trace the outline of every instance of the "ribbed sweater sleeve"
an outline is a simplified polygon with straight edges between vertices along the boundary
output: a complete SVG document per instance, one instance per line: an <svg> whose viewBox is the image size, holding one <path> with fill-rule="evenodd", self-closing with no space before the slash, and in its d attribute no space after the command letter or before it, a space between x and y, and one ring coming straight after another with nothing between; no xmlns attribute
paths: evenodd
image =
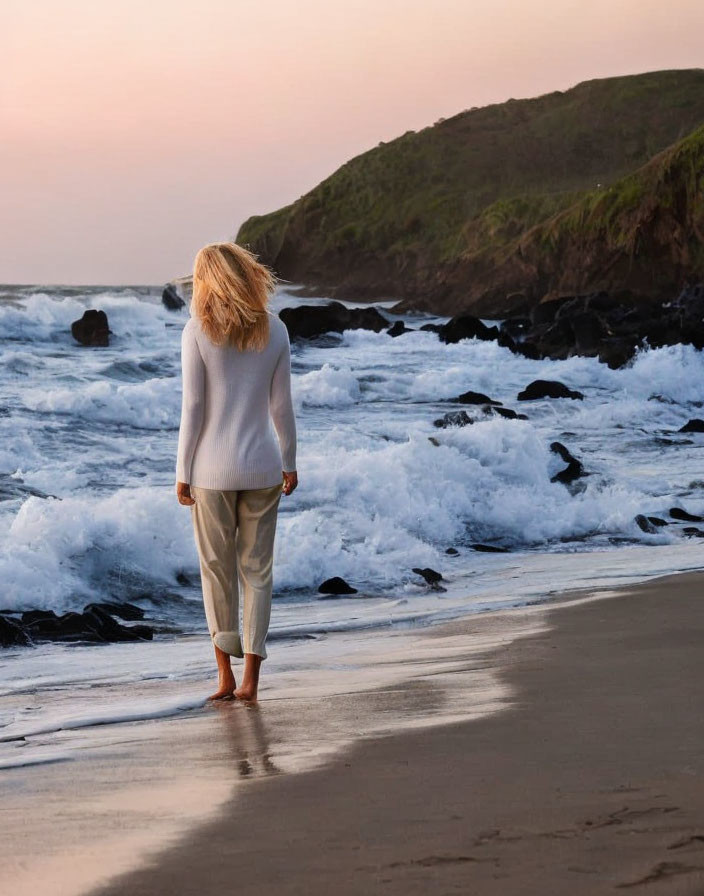
<svg viewBox="0 0 704 896"><path fill-rule="evenodd" d="M270 392L270 412L277 434L281 451L283 468L284 472L292 472L296 470L296 448L297 438L296 425L291 392L291 374L290 343L287 330L285 328L285 341L278 359L272 378Z"/></svg>
<svg viewBox="0 0 704 896"><path fill-rule="evenodd" d="M205 408L205 366L192 327L187 325L183 328L181 341L182 379L182 404L177 456L176 479L181 482L190 483L191 475L191 466L203 423Z"/></svg>

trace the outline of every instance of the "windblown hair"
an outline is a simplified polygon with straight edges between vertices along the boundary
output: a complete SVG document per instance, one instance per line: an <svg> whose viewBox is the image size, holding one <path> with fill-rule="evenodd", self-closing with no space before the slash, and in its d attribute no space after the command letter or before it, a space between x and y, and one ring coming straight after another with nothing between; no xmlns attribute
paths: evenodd
<svg viewBox="0 0 704 896"><path fill-rule="evenodd" d="M208 244L198 252L194 263L191 311L199 319L202 329L212 342L218 345L229 344L241 350L261 350L266 347L269 337L269 320L267 311L269 299L277 284L276 277L252 252L233 242Z"/></svg>

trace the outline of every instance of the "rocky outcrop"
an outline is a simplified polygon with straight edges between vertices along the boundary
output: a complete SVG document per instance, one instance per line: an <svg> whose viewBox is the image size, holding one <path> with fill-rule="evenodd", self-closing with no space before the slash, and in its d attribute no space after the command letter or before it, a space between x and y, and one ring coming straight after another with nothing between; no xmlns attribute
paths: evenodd
<svg viewBox="0 0 704 896"><path fill-rule="evenodd" d="M692 432L697 433L704 433L704 420L698 418L690 419L690 420L677 431L681 433L688 433Z"/></svg>
<svg viewBox="0 0 704 896"><path fill-rule="evenodd" d="M517 395L517 399L522 401L549 398L553 399L558 398L583 399L584 397L582 393L578 391L569 389L566 385L558 381L542 380L539 379L532 382L523 390Z"/></svg>
<svg viewBox="0 0 704 896"><path fill-rule="evenodd" d="M365 328L378 332L389 328L389 321L375 308L348 308L340 302L335 301L324 305L304 305L281 309L279 316L286 326L291 340L302 338L313 338L329 332L342 332L347 329Z"/></svg>
<svg viewBox="0 0 704 896"><path fill-rule="evenodd" d="M440 418L434 420L433 423L436 428L442 428L461 427L473 424L474 420L468 415L466 411L458 411L456 412L449 412L445 414Z"/></svg>
<svg viewBox="0 0 704 896"><path fill-rule="evenodd" d="M559 482L566 485L570 484L584 475L584 468L582 462L575 458L571 453L563 444L558 441L553 441L550 445L550 450L554 453L558 454L566 464L566 467L550 478L552 482Z"/></svg>
<svg viewBox="0 0 704 896"><path fill-rule="evenodd" d="M497 406L502 404L501 402L493 399L483 393L476 392L472 390L468 390L451 400L463 404L493 405Z"/></svg>
<svg viewBox="0 0 704 896"><path fill-rule="evenodd" d="M176 287L173 283L168 283L162 293L162 304L169 310L179 310L185 306L185 302L179 293Z"/></svg>
<svg viewBox="0 0 704 896"><path fill-rule="evenodd" d="M104 347L108 346L110 333L107 315L103 310L90 309L85 311L82 317L71 324L71 332L74 339L82 345Z"/></svg>
<svg viewBox="0 0 704 896"><path fill-rule="evenodd" d="M136 605L125 602L92 602L84 608L83 612L68 612L60 615L51 610L31 610L23 612L3 611L0 615L0 646L25 646L44 641L101 643L149 640L153 638L154 630L150 625L141 624L123 625L114 618L116 616L124 620L141 620L144 616L144 611Z"/></svg>
<svg viewBox="0 0 704 896"><path fill-rule="evenodd" d="M460 315L452 319L438 329L438 336L443 343L456 343L463 339L474 338L485 340L495 340L499 338L500 332L496 326L488 327L479 319L471 315Z"/></svg>
<svg viewBox="0 0 704 896"><path fill-rule="evenodd" d="M638 296L627 290L603 291L574 296L565 296L538 304L532 311L529 325L522 325L520 334L514 340L513 350L529 357L561 360L576 354L596 357L614 369L627 363L641 346L654 348L675 344L691 344L700 350L704 345L704 283L685 287L680 293L656 301ZM511 323L510 319L501 324L501 330Z"/></svg>
<svg viewBox="0 0 704 896"><path fill-rule="evenodd" d="M348 583L341 576L334 576L323 581L318 588L319 593L330 595L345 595L358 593L358 591Z"/></svg>
<svg viewBox="0 0 704 896"><path fill-rule="evenodd" d="M5 615L0 614L0 647L26 646L31 643L30 639L27 633L17 621Z"/></svg>
<svg viewBox="0 0 704 896"><path fill-rule="evenodd" d="M432 590L445 591L446 589L442 587L439 583L444 580L442 574L435 570L429 567L424 568L414 567L412 571L423 578Z"/></svg>
<svg viewBox="0 0 704 896"><path fill-rule="evenodd" d="M670 517L679 521L694 522L704 522L704 517L689 512L682 508L674 507L669 510Z"/></svg>
<svg viewBox="0 0 704 896"><path fill-rule="evenodd" d="M513 352L529 358L561 360L577 355L595 357L613 369L628 363L640 348L689 343L701 350L704 346L704 283L684 287L680 294L657 301L637 296L628 290L606 291L559 297L536 305L529 316L510 317L491 327L471 315L462 314L441 325L423 325L418 329L436 332L443 343L456 343L463 339L491 340ZM387 320L375 307L347 309L340 301L324 305L306 305L282 309L280 316L287 326L291 339L316 337L328 332L340 332L350 328L364 328L401 336L412 330L400 319L389 329ZM451 401L466 404L501 405L488 396L469 390ZM511 417L510 409L498 410L494 412Z"/></svg>
<svg viewBox="0 0 704 896"><path fill-rule="evenodd" d="M402 335L407 332L411 332L415 329L407 327L402 320L397 321L386 331L389 336L396 337Z"/></svg>

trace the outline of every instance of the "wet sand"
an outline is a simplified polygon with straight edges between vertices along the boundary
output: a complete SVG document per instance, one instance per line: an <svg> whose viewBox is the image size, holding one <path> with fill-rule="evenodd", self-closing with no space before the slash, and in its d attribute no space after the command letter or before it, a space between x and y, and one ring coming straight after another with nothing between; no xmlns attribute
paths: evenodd
<svg viewBox="0 0 704 896"><path fill-rule="evenodd" d="M360 732L367 717L400 702L410 708L441 699L453 677L464 683L451 699L472 702L471 672L492 669L512 695L499 710L473 719L364 739L310 772L262 775L220 807L216 817L152 857L150 864L93 891L108 896L166 893L391 894L568 894L641 893L650 894L704 894L704 574L687 572L563 605L514 612L513 619L539 618L542 625L503 646L495 631L509 614L487 614L425 631L420 638L431 648L450 636L468 644L494 631L494 646L460 668L444 670L445 686L430 697L434 666L428 660L425 676L392 689L384 701L373 695L350 696L346 713L358 714ZM316 710L313 705L304 721L315 736Z"/></svg>

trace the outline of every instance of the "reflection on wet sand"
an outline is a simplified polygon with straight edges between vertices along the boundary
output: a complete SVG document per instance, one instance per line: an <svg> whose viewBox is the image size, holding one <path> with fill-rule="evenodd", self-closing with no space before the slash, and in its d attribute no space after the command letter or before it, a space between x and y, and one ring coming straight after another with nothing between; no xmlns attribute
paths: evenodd
<svg viewBox="0 0 704 896"><path fill-rule="evenodd" d="M248 706L229 701L214 704L214 708L223 733L222 737L223 743L229 746L232 757L231 767L239 778L247 779L283 773L273 760L270 753L270 738L267 730L266 713L259 704Z"/></svg>

